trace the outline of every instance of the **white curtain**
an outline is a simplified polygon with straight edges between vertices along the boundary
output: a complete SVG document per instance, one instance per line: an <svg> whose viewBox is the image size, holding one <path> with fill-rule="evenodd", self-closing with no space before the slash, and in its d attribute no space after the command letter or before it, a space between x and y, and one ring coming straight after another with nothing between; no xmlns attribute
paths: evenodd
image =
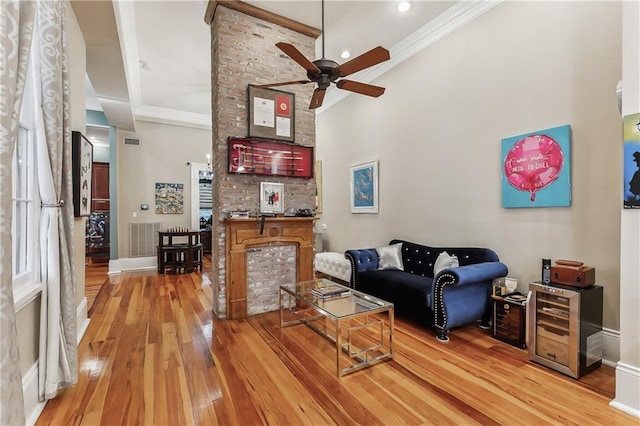
<svg viewBox="0 0 640 426"><path fill-rule="evenodd" d="M18 133L18 123L27 71L29 52L32 40L35 11L35 3L13 0L1 0L0 5L0 425L17 425L25 423L24 405L17 336L16 317L13 294L12 253L12 161Z"/></svg>
<svg viewBox="0 0 640 426"><path fill-rule="evenodd" d="M42 108L38 113L42 118L36 120L40 125L38 129L37 163L39 187L42 204L40 228L40 248L42 281L44 285L41 298L40 341L39 396L41 400L55 397L59 389L76 383L78 370L76 317L76 280L72 272L73 246L73 216L71 166L71 132L69 124L69 105L68 66L66 52L66 35L65 2L40 0L38 4L38 12L32 58L34 62L35 80L41 82L35 96Z"/></svg>

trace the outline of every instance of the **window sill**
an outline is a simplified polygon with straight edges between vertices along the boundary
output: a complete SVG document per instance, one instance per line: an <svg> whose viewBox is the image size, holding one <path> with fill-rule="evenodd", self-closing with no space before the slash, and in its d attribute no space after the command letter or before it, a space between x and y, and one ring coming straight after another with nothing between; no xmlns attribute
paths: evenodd
<svg viewBox="0 0 640 426"><path fill-rule="evenodd" d="M20 285L18 289L14 289L14 303L15 311L18 312L27 305L36 299L42 292L43 284L38 282Z"/></svg>

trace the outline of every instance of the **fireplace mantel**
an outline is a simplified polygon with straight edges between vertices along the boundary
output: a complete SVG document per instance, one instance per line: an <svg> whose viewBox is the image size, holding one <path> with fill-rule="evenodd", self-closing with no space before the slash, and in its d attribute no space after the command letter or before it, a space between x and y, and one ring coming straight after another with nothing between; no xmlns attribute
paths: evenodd
<svg viewBox="0 0 640 426"><path fill-rule="evenodd" d="M276 217L265 219L263 234L260 233L260 219L241 219L231 218L225 219L226 231L226 302L228 319L240 319L247 317L247 249L266 246L291 244L296 246L296 276L298 281L313 279L314 236L313 227L314 217Z"/></svg>

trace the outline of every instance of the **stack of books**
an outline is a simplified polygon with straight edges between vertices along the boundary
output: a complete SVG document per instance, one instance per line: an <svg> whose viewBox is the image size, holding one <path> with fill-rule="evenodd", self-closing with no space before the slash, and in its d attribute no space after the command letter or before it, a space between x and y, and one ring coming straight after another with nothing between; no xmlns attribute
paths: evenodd
<svg viewBox="0 0 640 426"><path fill-rule="evenodd" d="M333 285L322 287L310 289L310 294L314 295L320 299L325 300L336 298L345 297L350 295L350 291L341 286Z"/></svg>

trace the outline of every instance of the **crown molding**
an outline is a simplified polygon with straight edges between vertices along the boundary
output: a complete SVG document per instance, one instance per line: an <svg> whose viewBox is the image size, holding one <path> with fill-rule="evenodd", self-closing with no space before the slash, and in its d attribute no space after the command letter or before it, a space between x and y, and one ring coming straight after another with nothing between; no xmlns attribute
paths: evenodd
<svg viewBox="0 0 640 426"><path fill-rule="evenodd" d="M490 0L486 1L460 1L443 13L395 45L390 50L390 60L368 70L357 73L359 82L370 83L396 66L469 22L500 4L504 0ZM317 113L322 113L351 94L351 91L332 89L327 92L322 107L316 109Z"/></svg>
<svg viewBox="0 0 640 426"><path fill-rule="evenodd" d="M143 105L136 108L135 113L136 120L193 128L204 129L212 129L212 117L208 114L195 113L178 110Z"/></svg>
<svg viewBox="0 0 640 426"><path fill-rule="evenodd" d="M212 24L217 6L222 6L271 23L294 31L313 38L318 38L321 34L321 30L316 28L262 9L239 0L224 1L222 0L209 0L205 14L204 20L208 25Z"/></svg>

